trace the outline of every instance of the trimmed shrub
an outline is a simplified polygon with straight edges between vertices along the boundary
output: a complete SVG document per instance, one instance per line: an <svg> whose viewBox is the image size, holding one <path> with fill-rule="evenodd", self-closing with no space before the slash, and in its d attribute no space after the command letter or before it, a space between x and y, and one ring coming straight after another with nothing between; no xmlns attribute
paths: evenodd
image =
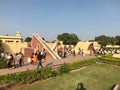
<svg viewBox="0 0 120 90"><path fill-rule="evenodd" d="M89 65L94 64L97 58L91 58L93 59L82 60L74 62L68 63L68 65L71 71L72 70L79 69L81 67Z"/></svg>
<svg viewBox="0 0 120 90"><path fill-rule="evenodd" d="M93 64L95 64L95 63L97 59L98 58L91 58L93 59L81 60L75 62L65 63L61 66L59 67L57 71L52 74L58 74L68 73L72 70L78 69L85 66ZM54 75L54 76L55 76L56 75Z"/></svg>
<svg viewBox="0 0 120 90"><path fill-rule="evenodd" d="M112 57L112 54L107 54L109 55L104 55L101 57L99 57L100 62L103 63L114 65L119 65L120 67L120 58L116 58Z"/></svg>
<svg viewBox="0 0 120 90"><path fill-rule="evenodd" d="M20 72L12 74L1 75L0 78L0 85L12 83L12 84L16 83L14 84L21 83L30 83L34 82L38 80L46 79L50 77L55 76L59 74L60 75L64 73L68 73L72 70L74 70L84 66L90 65L95 63L98 58L91 58L93 59L81 60L74 62L69 63L65 63L61 66L55 71L54 70L53 72L51 67L47 67L33 70L29 70L22 72Z"/></svg>
<svg viewBox="0 0 120 90"><path fill-rule="evenodd" d="M57 71L57 74L69 73L70 71L70 66L69 68L68 64L65 63L59 67Z"/></svg>
<svg viewBox="0 0 120 90"><path fill-rule="evenodd" d="M5 68L7 67L7 63L5 59L1 58L0 59L0 69Z"/></svg>
<svg viewBox="0 0 120 90"><path fill-rule="evenodd" d="M51 73L52 68L50 67L46 67L41 69L30 70L22 72L20 72L12 74L1 75L0 78L0 84L11 83L31 83L35 81L44 79L48 78L52 76L52 71Z"/></svg>

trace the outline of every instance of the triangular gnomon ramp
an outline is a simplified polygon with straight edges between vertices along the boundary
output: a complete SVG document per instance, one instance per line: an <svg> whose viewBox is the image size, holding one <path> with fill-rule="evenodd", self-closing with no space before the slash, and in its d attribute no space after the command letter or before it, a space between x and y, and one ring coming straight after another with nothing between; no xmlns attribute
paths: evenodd
<svg viewBox="0 0 120 90"><path fill-rule="evenodd" d="M54 59L61 59L61 57L52 50L41 37L37 34L33 34L33 37L34 35L43 46L46 50L47 48L47 51L51 54Z"/></svg>

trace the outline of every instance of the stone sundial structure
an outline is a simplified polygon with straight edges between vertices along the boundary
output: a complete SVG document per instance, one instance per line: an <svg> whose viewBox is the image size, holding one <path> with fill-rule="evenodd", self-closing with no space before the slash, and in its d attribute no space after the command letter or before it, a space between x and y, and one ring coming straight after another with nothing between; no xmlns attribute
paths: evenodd
<svg viewBox="0 0 120 90"><path fill-rule="evenodd" d="M32 38L31 45L34 50L37 50L42 51L43 49L44 48L46 52L47 56L46 58L47 60L52 59L50 60L57 59L61 59L57 53L56 55L56 51L55 53L51 48L47 46L46 42L37 34L33 34Z"/></svg>

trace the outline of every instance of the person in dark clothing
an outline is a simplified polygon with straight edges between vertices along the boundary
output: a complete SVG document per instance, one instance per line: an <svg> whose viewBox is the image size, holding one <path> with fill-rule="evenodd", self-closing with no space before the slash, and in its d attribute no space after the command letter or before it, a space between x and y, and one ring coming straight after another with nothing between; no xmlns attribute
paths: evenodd
<svg viewBox="0 0 120 90"><path fill-rule="evenodd" d="M46 52L44 52L43 57L44 61L46 58Z"/></svg>
<svg viewBox="0 0 120 90"><path fill-rule="evenodd" d="M42 56L40 51L37 55L38 61L37 68L39 68L39 66L43 67L42 64L41 59L42 61L43 55Z"/></svg>
<svg viewBox="0 0 120 90"><path fill-rule="evenodd" d="M14 59L13 54L10 54L11 58L11 63L14 65L10 65L14 67L12 68L15 68L15 57Z"/></svg>

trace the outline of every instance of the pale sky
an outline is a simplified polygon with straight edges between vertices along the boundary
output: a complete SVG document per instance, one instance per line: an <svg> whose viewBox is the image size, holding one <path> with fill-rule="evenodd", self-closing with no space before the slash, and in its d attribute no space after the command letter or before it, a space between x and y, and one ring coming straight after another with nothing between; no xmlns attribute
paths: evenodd
<svg viewBox="0 0 120 90"><path fill-rule="evenodd" d="M120 0L0 0L0 35L7 35L5 34L11 35L15 35L16 31L20 31L23 37L24 38L30 36L31 38L33 33L37 33L42 37L43 37L48 41L52 41L57 39L57 35L60 34L64 33L64 32L72 34L72 33L76 34L79 38L81 40L89 40L93 39L97 36L102 35L111 36L115 36L120 35Z"/></svg>

